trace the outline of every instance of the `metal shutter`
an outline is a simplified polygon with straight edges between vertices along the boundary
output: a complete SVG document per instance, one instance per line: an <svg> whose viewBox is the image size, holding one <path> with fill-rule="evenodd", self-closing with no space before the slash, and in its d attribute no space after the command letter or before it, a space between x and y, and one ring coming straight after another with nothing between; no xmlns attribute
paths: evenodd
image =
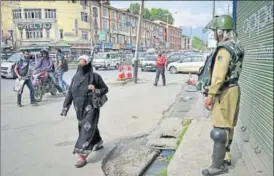
<svg viewBox="0 0 274 176"><path fill-rule="evenodd" d="M249 133L249 141L251 146L262 161L267 169L268 175L273 175L273 2L269 1L237 1L237 19L236 24L238 36L245 48L245 54L242 73L240 77L240 84L242 92L239 119L247 126Z"/></svg>

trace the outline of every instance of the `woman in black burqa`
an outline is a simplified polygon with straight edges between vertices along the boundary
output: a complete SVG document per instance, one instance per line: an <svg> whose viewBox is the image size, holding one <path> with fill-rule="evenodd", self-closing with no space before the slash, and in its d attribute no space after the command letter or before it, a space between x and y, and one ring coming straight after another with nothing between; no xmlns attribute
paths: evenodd
<svg viewBox="0 0 274 176"><path fill-rule="evenodd" d="M95 151L103 148L103 143L98 128L98 122L100 110L99 108L94 108L92 101L89 95L92 93L100 98L108 92L108 88L99 74L93 72L92 65L88 56L84 55L79 57L79 64L77 72L73 78L67 94L63 105L63 109L61 115L65 117L73 101L76 112L78 123L79 136L75 145L73 153L79 154L79 161L74 165L78 168L83 167L87 162L86 158L91 151Z"/></svg>

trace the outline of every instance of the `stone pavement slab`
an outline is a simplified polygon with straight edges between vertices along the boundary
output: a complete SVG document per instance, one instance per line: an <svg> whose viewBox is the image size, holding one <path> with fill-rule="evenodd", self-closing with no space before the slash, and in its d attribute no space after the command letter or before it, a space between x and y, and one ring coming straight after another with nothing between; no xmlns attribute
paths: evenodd
<svg viewBox="0 0 274 176"><path fill-rule="evenodd" d="M201 170L207 167L211 164L211 159L213 142L210 138L209 135L212 128L212 125L209 119L197 119L192 121L184 137L175 154L168 167L168 176L201 176ZM232 165L228 174L222 174L228 176L248 176L250 175L242 159L241 158L240 153L235 143L233 143L232 148Z"/></svg>

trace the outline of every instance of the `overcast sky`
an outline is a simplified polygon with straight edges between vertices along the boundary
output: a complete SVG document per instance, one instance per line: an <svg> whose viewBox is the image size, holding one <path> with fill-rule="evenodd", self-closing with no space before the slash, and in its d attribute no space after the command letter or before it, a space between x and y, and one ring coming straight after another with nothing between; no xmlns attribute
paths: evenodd
<svg viewBox="0 0 274 176"><path fill-rule="evenodd" d="M145 1L145 8L160 8L167 9L172 13L178 12L172 16L175 18L175 25L178 26L188 27L192 26L194 28L199 27L203 27L211 20L212 16L212 12L213 2L211 1ZM216 1L216 15L227 13L227 6L229 3L230 7L230 13L232 10L232 1ZM131 3L140 3L140 1L110 1L112 6L113 6L117 8L127 8L129 7Z"/></svg>

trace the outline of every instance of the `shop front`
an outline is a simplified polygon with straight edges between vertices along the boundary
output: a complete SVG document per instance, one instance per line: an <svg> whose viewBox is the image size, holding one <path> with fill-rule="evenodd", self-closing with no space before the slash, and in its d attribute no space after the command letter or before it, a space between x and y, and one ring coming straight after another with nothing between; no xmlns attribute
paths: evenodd
<svg viewBox="0 0 274 176"><path fill-rule="evenodd" d="M234 19L236 22L236 26L238 37L245 49L244 61L242 71L240 78L241 94L241 102L240 106L239 119L236 130L236 140L242 153L246 163L250 163L249 168L250 172L256 175L273 175L273 75L274 77L273 68L273 1L238 1L234 0Z"/></svg>

